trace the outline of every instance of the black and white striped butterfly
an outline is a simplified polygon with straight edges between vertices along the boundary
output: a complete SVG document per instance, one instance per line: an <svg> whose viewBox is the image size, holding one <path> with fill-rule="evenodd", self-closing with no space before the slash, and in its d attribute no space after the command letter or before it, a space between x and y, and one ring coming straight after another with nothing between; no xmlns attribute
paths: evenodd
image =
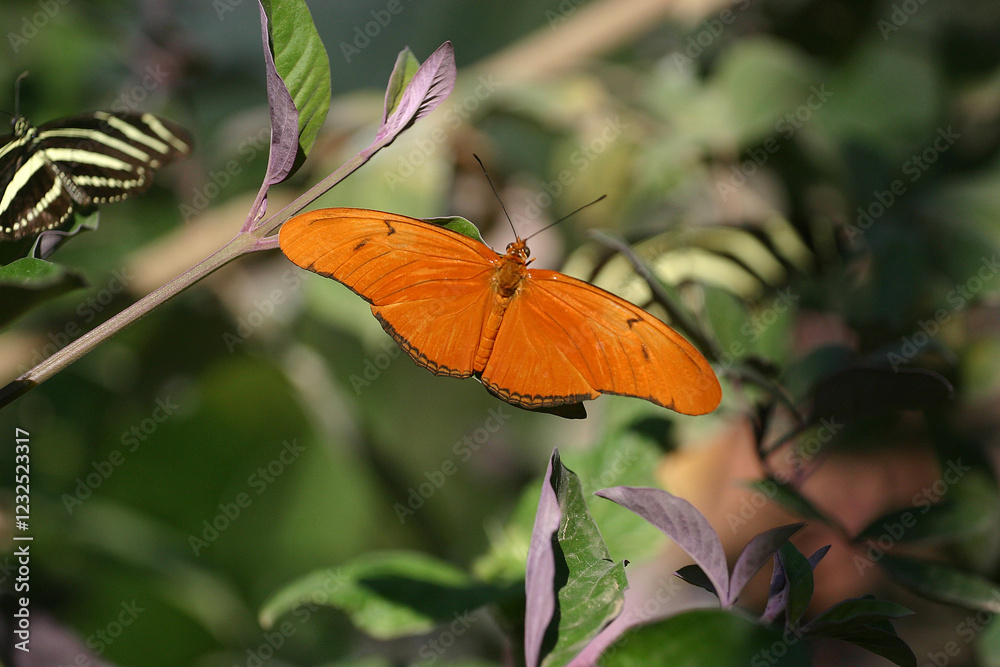
<svg viewBox="0 0 1000 667"><path fill-rule="evenodd" d="M114 112L99 112L53 121L34 127L21 115L12 119L12 134L0 138L0 241L16 240L58 227L68 220L74 210L90 208L97 204L119 200L148 189L156 169L189 153L192 147L192 140L187 132L172 122L148 113Z"/></svg>

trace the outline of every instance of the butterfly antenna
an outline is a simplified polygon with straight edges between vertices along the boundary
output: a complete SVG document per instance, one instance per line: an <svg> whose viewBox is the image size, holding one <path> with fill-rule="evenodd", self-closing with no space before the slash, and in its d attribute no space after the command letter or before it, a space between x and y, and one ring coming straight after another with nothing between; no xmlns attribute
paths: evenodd
<svg viewBox="0 0 1000 667"><path fill-rule="evenodd" d="M25 70L16 78L15 83L15 107L14 116L19 115L20 111L19 101L20 99L20 85L22 80L27 77L29 72Z"/></svg>
<svg viewBox="0 0 1000 667"><path fill-rule="evenodd" d="M580 207L546 226L541 229L537 230L526 238L525 241L542 232L558 224L586 208L587 208L601 201L608 196L605 194L590 202Z"/></svg>
<svg viewBox="0 0 1000 667"><path fill-rule="evenodd" d="M516 238L519 238L517 232L497 190L490 177L484 165L479 156L473 153L473 156L479 164L482 169L484 174L506 217Z"/></svg>

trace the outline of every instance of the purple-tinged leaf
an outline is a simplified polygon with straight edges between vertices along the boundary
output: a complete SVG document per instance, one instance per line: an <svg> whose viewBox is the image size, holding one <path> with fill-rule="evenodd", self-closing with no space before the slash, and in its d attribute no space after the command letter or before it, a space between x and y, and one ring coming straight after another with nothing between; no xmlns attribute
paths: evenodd
<svg viewBox="0 0 1000 667"><path fill-rule="evenodd" d="M811 600L814 590L814 582L811 564L801 552L790 542L786 542L779 550L778 557L781 562L781 566L786 578L786 597L785 614L787 627L797 627Z"/></svg>
<svg viewBox="0 0 1000 667"><path fill-rule="evenodd" d="M384 125L391 114L398 106L407 87L420 67L420 63L413 54L407 46L398 55L387 85L385 97L383 113L380 126Z"/></svg>
<svg viewBox="0 0 1000 667"><path fill-rule="evenodd" d="M276 233L281 225L366 163L378 152L390 144L403 131L438 106L454 87L456 72L453 49L450 42L446 42L419 68L408 83L404 82L405 89L396 108L382 125L373 141L350 160L268 219L267 224L261 226L263 236L255 242L253 249L257 251L278 248L279 242ZM578 418L586 414L581 404L574 404L577 410L569 413ZM397 88L398 83L390 80L390 89ZM397 63L408 61L401 55Z"/></svg>
<svg viewBox="0 0 1000 667"><path fill-rule="evenodd" d="M803 527L804 523L797 523L768 530L755 536L745 547L735 563L731 577L728 598L724 603L727 607L733 605L748 582L766 563L772 556L792 535Z"/></svg>
<svg viewBox="0 0 1000 667"><path fill-rule="evenodd" d="M270 21L263 0L258 0L259 6L265 65L265 73L270 113L271 134L268 164L263 182L248 216L248 224L255 222L261 218L266 211L266 193L271 186L282 181L291 171L298 153L298 113L291 95L276 67L272 51L270 35Z"/></svg>
<svg viewBox="0 0 1000 667"><path fill-rule="evenodd" d="M776 552L773 557L774 565L767 603L765 609L760 618L761 622L768 623L775 621L786 608L789 590L785 569L784 562ZM811 569L815 570L816 567L832 546L826 545L815 552L807 559Z"/></svg>
<svg viewBox="0 0 1000 667"><path fill-rule="evenodd" d="M673 574L687 583L701 588L717 596L719 596L714 586L707 576L702 568L696 564L690 564L679 569Z"/></svg>
<svg viewBox="0 0 1000 667"><path fill-rule="evenodd" d="M544 476L527 558L525 581L526 604L525 613L525 658L527 667L536 667L540 664L542 644L556 608L554 537L561 521L561 513L555 488L553 484L553 470L561 467L558 450L554 450Z"/></svg>
<svg viewBox="0 0 1000 667"><path fill-rule="evenodd" d="M454 52L451 42L445 42L419 67L407 85L394 109L388 116L376 136L376 143L387 145L412 124L432 111L448 96L454 87L457 71L454 59ZM402 55L397 64L403 60Z"/></svg>
<svg viewBox="0 0 1000 667"><path fill-rule="evenodd" d="M689 502L660 489L619 486L597 491L595 494L617 503L639 515L661 530L688 554L705 572L723 601L728 599L729 581L728 570L724 552L720 539L705 517Z"/></svg>
<svg viewBox="0 0 1000 667"><path fill-rule="evenodd" d="M37 238L27 256L44 260L54 253L64 242L82 232L97 230L99 222L99 211L96 210L87 214L76 212L71 226L67 229L44 230Z"/></svg>
<svg viewBox="0 0 1000 667"><path fill-rule="evenodd" d="M783 563L776 552L773 557L773 569L766 606L760 617L762 623L773 623L785 609L787 604L788 586Z"/></svg>
<svg viewBox="0 0 1000 667"><path fill-rule="evenodd" d="M265 215L267 191L270 187L287 179L305 159L325 118L330 103L330 70L328 57L314 25L308 8L303 0L259 0L271 129L268 165L263 181L244 228L248 230Z"/></svg>
<svg viewBox="0 0 1000 667"><path fill-rule="evenodd" d="M832 545L827 545L816 550L808 559L810 565L813 570L815 569L829 551Z"/></svg>

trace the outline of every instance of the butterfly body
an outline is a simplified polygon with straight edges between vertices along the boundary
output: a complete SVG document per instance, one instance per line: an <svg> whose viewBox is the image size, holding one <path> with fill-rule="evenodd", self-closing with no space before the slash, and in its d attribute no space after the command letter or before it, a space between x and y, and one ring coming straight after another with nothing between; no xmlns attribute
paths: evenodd
<svg viewBox="0 0 1000 667"><path fill-rule="evenodd" d="M23 116L15 116L12 122L12 133L0 139L0 241L15 240L61 226L76 209L119 200L148 189L156 169L190 152L192 141L185 131L171 122L148 113L116 112L95 112L90 114L54 121L34 127Z"/></svg>
<svg viewBox="0 0 1000 667"><path fill-rule="evenodd" d="M638 397L687 414L702 414L716 408L722 391L708 361L682 337L635 305L594 286L555 271L528 269L529 250L520 238L501 255L480 242L436 225L394 214L360 209L324 209L297 216L284 225L279 236L282 250L297 265L340 281L367 300L380 324L415 361L437 374L461 377L477 376L490 392L513 405L536 411L574 404L607 393Z"/></svg>

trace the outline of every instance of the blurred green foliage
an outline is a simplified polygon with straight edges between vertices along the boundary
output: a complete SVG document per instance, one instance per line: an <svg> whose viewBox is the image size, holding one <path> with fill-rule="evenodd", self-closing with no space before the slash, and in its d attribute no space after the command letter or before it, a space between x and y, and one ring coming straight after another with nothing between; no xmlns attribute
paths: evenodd
<svg viewBox="0 0 1000 667"><path fill-rule="evenodd" d="M487 242L502 249L511 233L470 154L482 154L522 237L604 192L609 199L531 241L537 266L564 269L648 305L652 293L624 259L586 237L589 228L626 238L715 342L727 397L717 415L691 420L631 399L601 398L581 424L517 410L493 399L474 382L435 378L401 356L360 299L336 283L297 270L276 253L241 261L178 297L0 413L0 442L20 427L30 432L32 447L32 599L112 663L153 665L245 665L269 640L256 621L263 603L294 580L315 571L363 562L378 550L418 550L493 582L516 586L522 571L540 474L554 445L589 490L619 484L652 485L665 448L693 441L774 402L773 387L789 387L801 402L821 378L851 362L932 369L955 385L952 401L913 423L884 415L847 430L841 448L910 450L926 443L941 462L960 457L974 466L934 535L950 534L936 554L956 567L992 577L998 550L995 455L998 376L996 249L1000 236L1000 5L982 0L945 3L769 0L695 5L695 20L663 9L655 20L610 36L606 52L573 51L596 41L584 15L600 3L409 3L383 27L375 18L387 3L310 3L330 57L334 100L312 157L283 192L298 193L366 146L378 125L384 86L397 52L408 44L421 59L446 39L454 41L461 79L450 100L319 203L381 209L418 217L460 215L478 224ZM0 91L27 68L19 109L36 123L94 108L138 107L167 115L195 131L199 149L146 196L102 209L100 227L60 249L55 259L85 275L90 284L21 317L0 336L0 358L9 380L67 339L70 324L86 331L140 296L153 269L177 260L159 240L211 225L235 233L242 221L226 204L249 206L266 164L267 114L257 7L250 2L15 2L0 5L8 56L0 61ZM276 653L285 664L401 664L425 655L426 636L374 643L340 613L323 606L299 610ZM590 509L615 560L651 558L664 546L655 528L591 499ZM506 647L495 625L475 623L444 660L500 660ZM142 609L118 639L100 640L130 602ZM982 664L993 664L998 631L977 633ZM546 77L534 81L508 57L528 53ZM199 254L182 254L183 270L215 248L179 238ZM718 631L771 635L716 618ZM914 626L930 650L950 639ZM12 511L13 481L4 476L4 516ZM530 34L547 40L541 52L517 41ZM746 235L723 249L717 229ZM364 47L358 36L372 20L380 26ZM2 470L13 470L13 454L4 446ZM872 519L899 507L876 506Z"/></svg>

